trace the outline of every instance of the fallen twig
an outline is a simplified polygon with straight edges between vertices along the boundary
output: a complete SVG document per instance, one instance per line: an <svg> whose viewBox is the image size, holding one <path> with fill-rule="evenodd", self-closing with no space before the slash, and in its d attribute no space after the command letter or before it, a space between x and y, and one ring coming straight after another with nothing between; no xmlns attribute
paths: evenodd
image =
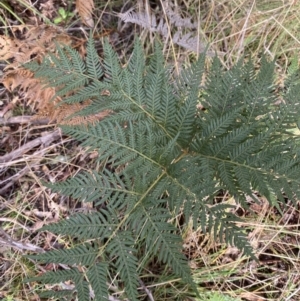
<svg viewBox="0 0 300 301"><path fill-rule="evenodd" d="M0 243L5 246L12 247L16 248L20 250L27 250L42 253L40 252L45 252L43 249L30 243L23 243L15 240L10 237L4 230L0 228Z"/></svg>
<svg viewBox="0 0 300 301"><path fill-rule="evenodd" d="M47 118L40 119L30 116L16 116L5 119L7 118L0 117L0 125L19 124L29 123L35 125L42 125L49 124L49 119Z"/></svg>
<svg viewBox="0 0 300 301"><path fill-rule="evenodd" d="M5 163L1 166L1 163L4 163L14 160L19 157L20 157L25 153L34 148L40 145L49 145L54 141L60 138L61 138L61 131L62 130L58 129L53 132L44 136L35 139L25 144L19 148L1 157L0 156L0 167L1 167L5 167Z"/></svg>

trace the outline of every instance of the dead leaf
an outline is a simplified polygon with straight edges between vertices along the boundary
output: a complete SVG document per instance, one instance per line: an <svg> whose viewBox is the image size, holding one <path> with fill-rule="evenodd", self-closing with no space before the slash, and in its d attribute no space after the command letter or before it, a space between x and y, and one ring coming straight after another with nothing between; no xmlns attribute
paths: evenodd
<svg viewBox="0 0 300 301"><path fill-rule="evenodd" d="M13 40L6 36L1 35L0 38L0 60L7 60L12 58L13 57L16 50L16 45Z"/></svg>
<svg viewBox="0 0 300 301"><path fill-rule="evenodd" d="M92 16L92 12L94 8L94 1L92 0L76 0L76 8L81 18L83 23L87 25L89 27L94 27L94 22Z"/></svg>

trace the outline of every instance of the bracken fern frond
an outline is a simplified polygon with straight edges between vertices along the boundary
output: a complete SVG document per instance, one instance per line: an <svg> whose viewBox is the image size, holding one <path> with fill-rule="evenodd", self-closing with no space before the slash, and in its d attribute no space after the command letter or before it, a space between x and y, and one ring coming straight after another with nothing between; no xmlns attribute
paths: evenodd
<svg viewBox="0 0 300 301"><path fill-rule="evenodd" d="M155 259L170 267L173 273L184 280L196 290L189 271L187 260L181 251L182 243L180 232L185 225L174 222L176 216L181 215L186 224L192 219L194 228L201 227L203 232L212 233L214 238L239 247L245 254L254 258L253 252L243 231L235 224L240 220L231 212L232 206L225 203L216 203L214 197L225 190L246 208L248 196L257 199L257 195L264 195L272 205L284 204L286 197L295 200L300 197L300 153L299 138L290 131L299 124L300 106L298 99L300 84L287 81L287 89L279 91L273 82L275 64L262 58L260 71L256 72L251 62L245 64L241 61L231 70L224 70L218 59L214 58L208 70L204 54L178 76L172 75L164 64L163 55L158 44L149 60L145 58L140 44L137 40L130 60L124 67L107 41L104 46L104 59L102 65L90 39L87 49L87 56L85 60L68 47L64 49L58 47L58 57L51 56L45 59L41 66L27 65L46 83L60 89L59 95L65 97L64 102L80 102L85 100L84 93L92 102L81 114L108 110L112 113L100 122L86 126L63 125L64 132L79 141L85 147L97 150L100 162L107 162L110 169L82 173L62 183L46 184L51 190L88 202L93 202L97 211L87 214L76 214L56 224L46 226L42 229L79 238L78 245L68 250L56 250L30 257L45 262L55 262L72 266L72 270L47 273L34 279L46 283L73 279L79 300L89 300L89 296L94 294L96 300L106 300L110 289L106 285L107 276L112 273L121 292L124 284L125 295L131 300L139 300L139 281L148 261Z"/></svg>

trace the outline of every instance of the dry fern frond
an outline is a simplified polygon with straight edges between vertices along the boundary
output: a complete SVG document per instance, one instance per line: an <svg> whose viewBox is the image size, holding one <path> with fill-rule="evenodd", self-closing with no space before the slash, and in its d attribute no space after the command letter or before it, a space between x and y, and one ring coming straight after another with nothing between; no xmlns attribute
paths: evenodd
<svg viewBox="0 0 300 301"><path fill-rule="evenodd" d="M7 90L12 91L19 87L19 91L21 91L23 98L26 100L26 104L39 111L49 107L48 105L54 97L55 93L55 89L51 88L43 88L43 87L39 79L34 78L33 73L29 71L22 68L18 68L20 69L10 71L6 73L3 80L3 84Z"/></svg>
<svg viewBox="0 0 300 301"><path fill-rule="evenodd" d="M136 24L148 29L151 31L159 32L164 36L168 33L167 28L167 24L163 19L163 15L157 16L152 12L148 13L149 9L144 9L136 13L132 7L127 12L118 14L119 18L126 23L128 22ZM169 24L174 25L172 26L188 29L198 29L198 23L196 22L192 23L191 18L182 18L179 13L175 10L174 5L168 2L164 2L164 9L169 20ZM157 19L159 20L157 23Z"/></svg>
<svg viewBox="0 0 300 301"><path fill-rule="evenodd" d="M93 123L102 119L112 113L109 110L85 116L76 116L76 114L91 104L92 103L88 100L82 103L68 104L64 104L60 105L61 100L59 97L55 97L56 90L51 87L44 88L39 79L34 78L33 72L23 69L19 69L8 72L3 80L3 84L7 90L12 91L19 87L19 91L21 91L23 97L26 101L27 105L30 105L39 112L35 115L35 119L48 118L50 122L56 122L60 124L77 125L82 124Z"/></svg>
<svg viewBox="0 0 300 301"><path fill-rule="evenodd" d="M43 45L44 47L49 46L55 46L54 41L58 38L62 41L67 45L70 45L72 41L70 36L66 34L61 30L58 29L58 28L45 25L37 27L31 27L29 31L25 34L26 41L28 42L32 42L35 44Z"/></svg>
<svg viewBox="0 0 300 301"><path fill-rule="evenodd" d="M82 22L88 26L89 27L94 27L94 22L92 16L92 12L94 8L94 1L92 0L76 0L76 8L81 18Z"/></svg>
<svg viewBox="0 0 300 301"><path fill-rule="evenodd" d="M2 80L4 86L8 91L12 92L17 89L28 106L37 111L35 119L46 118L51 122L56 122L62 124L74 125L92 123L101 120L112 112L104 111L99 113L86 116L75 115L91 104L89 100L82 103L70 104L61 104L62 99L55 96L56 92L55 88L49 87L45 87L40 80L35 78L32 72L22 67L23 63L33 60L40 62L47 52L55 52L57 43L71 46L73 41L71 37L53 27L45 26L39 27L31 27L24 35L23 39L11 38L4 36L0 36L0 41L1 45L0 52L0 59L8 60L13 58L13 62L7 65Z"/></svg>
<svg viewBox="0 0 300 301"><path fill-rule="evenodd" d="M147 29L151 32L156 32L160 34L166 41L169 37L169 31L168 26L171 25L173 30L176 29L176 30L173 34L172 39L173 43L185 48L194 52L201 53L206 49L207 45L202 42L196 30L199 26L198 22L192 22L190 18L182 18L178 12L171 3L165 1L164 5L164 9L168 18L168 23L164 20L162 15L157 15L144 7L141 11L137 12L132 8L124 13L119 13L118 16L120 19L126 23L131 23L136 24L142 27ZM209 55L214 55L211 53L206 53ZM185 32L186 28L190 31Z"/></svg>
<svg viewBox="0 0 300 301"><path fill-rule="evenodd" d="M0 36L0 60L7 60L13 58L17 51L17 44L14 40L9 37L5 36Z"/></svg>
<svg viewBox="0 0 300 301"><path fill-rule="evenodd" d="M100 120L101 120L112 113L111 111L107 110L94 114L87 115L83 116L75 115L80 112L91 104L91 103L90 99L82 103L70 104L64 104L58 107L55 111L53 116L52 116L56 121L58 123L64 125L78 125L94 123Z"/></svg>
<svg viewBox="0 0 300 301"><path fill-rule="evenodd" d="M156 17L153 13L149 15L144 9L144 11L136 12L135 13L134 8L130 8L129 10L123 13L119 13L118 16L123 22L136 24L144 28L146 28L152 32L160 32L164 37L164 34L167 33L167 30L166 24L161 18L158 26L157 22Z"/></svg>
<svg viewBox="0 0 300 301"><path fill-rule="evenodd" d="M66 45L70 45L72 41L69 36L60 31L56 28L45 25L37 27L29 27L29 29L24 35L23 39L12 38L4 36L0 36L0 59L3 60L12 59L13 57L13 62L7 65L5 69L17 69L21 65L32 60L33 58L40 62L45 53L49 51L54 51L56 47L54 41L59 42Z"/></svg>
<svg viewBox="0 0 300 301"><path fill-rule="evenodd" d="M182 18L180 15L180 14L174 4L169 1L167 1L163 4L166 13L169 19L171 24L175 25L177 27L181 27L191 29L197 29L199 24L197 23L199 22L192 22L191 18Z"/></svg>
<svg viewBox="0 0 300 301"><path fill-rule="evenodd" d="M28 31L24 34L23 39L11 38L4 36L0 36L1 41L6 42L5 47L2 47L2 52L6 54L5 59L13 59L13 62L7 65L4 70L5 71L2 80L3 84L7 90L11 92L18 88L27 104L39 112L42 111L49 111L49 117L53 115L55 104L53 100L55 93L55 88L44 88L39 79L34 78L34 74L28 70L25 70L21 65L33 59L40 62L44 56L49 51L54 52L56 46L55 42L58 40L65 44L71 44L71 38L67 35L53 27L48 26L35 27L30 27ZM10 46L11 51L7 53L7 47ZM57 103L60 100L56 100Z"/></svg>

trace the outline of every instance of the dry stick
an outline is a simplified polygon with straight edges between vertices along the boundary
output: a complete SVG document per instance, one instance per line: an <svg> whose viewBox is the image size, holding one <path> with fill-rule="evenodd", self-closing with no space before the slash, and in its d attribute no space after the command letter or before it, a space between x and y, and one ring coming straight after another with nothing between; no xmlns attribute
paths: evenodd
<svg viewBox="0 0 300 301"><path fill-rule="evenodd" d="M145 285L142 280L139 280L140 283L143 289L144 289L150 300L151 301L155 301L151 292Z"/></svg>
<svg viewBox="0 0 300 301"><path fill-rule="evenodd" d="M2 195L17 181L23 176L29 172L32 168L33 167L40 163L40 162L44 157L45 153L51 149L53 147L49 147L41 150L38 150L28 157L26 157L26 160L29 160L30 158L34 158L33 162L32 162L15 174L7 179L5 179L2 181L0 181L0 195ZM8 165L12 165L19 161L17 160L6 163L5 162L5 167L8 167ZM2 185L7 182L8 182L3 188ZM24 161L24 159L21 160Z"/></svg>
<svg viewBox="0 0 300 301"><path fill-rule="evenodd" d="M29 123L35 125L42 125L49 124L49 119L47 118L40 119L32 117L33 116L14 116L16 117L11 117L7 119L0 117L0 125L19 124Z"/></svg>
<svg viewBox="0 0 300 301"><path fill-rule="evenodd" d="M21 250L27 250L42 253L40 252L45 252L43 249L30 243L24 243L17 241L13 239L1 228L0 229L0 243L9 247L13 247L18 249Z"/></svg>
<svg viewBox="0 0 300 301"><path fill-rule="evenodd" d="M13 151L1 157L0 158L0 164L2 163L4 164L0 167L6 167L4 163L14 160L19 157L20 157L25 153L30 150L40 145L49 145L54 141L60 138L61 138L61 131L62 130L58 129L53 132L44 136L35 139L25 144L16 150Z"/></svg>

